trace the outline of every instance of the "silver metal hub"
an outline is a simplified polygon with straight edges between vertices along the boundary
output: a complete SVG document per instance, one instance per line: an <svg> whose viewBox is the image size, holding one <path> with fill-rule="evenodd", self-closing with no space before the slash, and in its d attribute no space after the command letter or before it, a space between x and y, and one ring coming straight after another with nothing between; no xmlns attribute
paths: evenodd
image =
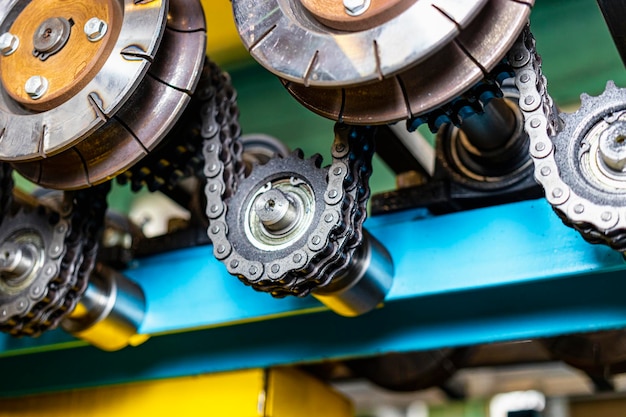
<svg viewBox="0 0 626 417"><path fill-rule="evenodd" d="M285 248L302 237L313 221L315 212L315 198L312 188L304 181L293 177L286 179L280 179L267 184L255 193L246 211L245 228L246 235L252 244L257 248L270 251Z"/></svg>
<svg viewBox="0 0 626 417"><path fill-rule="evenodd" d="M33 54L43 61L55 53L59 51L64 47L68 40L71 32L71 23L67 19L60 17L55 17L46 20L38 27L33 36L33 43L34 49Z"/></svg>
<svg viewBox="0 0 626 417"><path fill-rule="evenodd" d="M624 172L626 169L626 122L621 120L612 124L600 134L598 150L602 161L606 164L607 167L616 172Z"/></svg>
<svg viewBox="0 0 626 417"><path fill-rule="evenodd" d="M614 115L613 123L602 120L591 128L584 137L580 154L581 172L589 182L605 192L613 194L621 194L626 192L626 157L626 144L624 140L626 136L626 114Z"/></svg>
<svg viewBox="0 0 626 417"><path fill-rule="evenodd" d="M9 285L18 284L24 281L33 270L37 263L38 249L34 244L28 242L19 244L14 242L5 242L0 248L0 279L4 281Z"/></svg>
<svg viewBox="0 0 626 417"><path fill-rule="evenodd" d="M23 229L15 233L5 240L0 247L0 292L4 294L17 294L28 288L37 277L44 263L45 259L44 241L40 235L33 230Z"/></svg>
<svg viewBox="0 0 626 417"><path fill-rule="evenodd" d="M254 204L254 208L257 215L267 230L277 234L283 234L291 230L297 223L299 217L299 213L295 203L290 200L287 195L277 189L272 189L257 197Z"/></svg>

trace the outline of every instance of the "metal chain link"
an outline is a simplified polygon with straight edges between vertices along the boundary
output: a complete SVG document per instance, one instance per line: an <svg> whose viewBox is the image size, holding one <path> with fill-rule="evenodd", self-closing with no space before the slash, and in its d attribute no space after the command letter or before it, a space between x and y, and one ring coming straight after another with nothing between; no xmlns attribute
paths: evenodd
<svg viewBox="0 0 626 417"><path fill-rule="evenodd" d="M618 207L594 202L574 190L564 181L562 169L557 162L556 154L567 150L556 148L557 139L561 139L567 143L574 141L575 137L560 138L560 134L573 132L574 127L562 133L564 126L562 119L547 91L547 82L541 71L541 60L536 51L535 39L527 27L509 53L509 60L514 68L517 86L520 92L520 107L524 115L526 129L530 138L530 152L535 165L535 177L544 189L547 199L565 224L578 230L585 239L593 243L604 243L620 251L626 251L626 217L620 214ZM580 115L596 111L598 106L602 106L602 97L595 103L589 103L590 98L584 95ZM576 124L579 120L571 116L567 121ZM609 83L609 88L616 88Z"/></svg>
<svg viewBox="0 0 626 417"><path fill-rule="evenodd" d="M136 192L145 186L152 192L175 186L184 178L194 176L201 177L204 166L202 127L203 118L201 112L207 101L211 99L211 79L216 71L216 65L206 59L199 82L190 102L172 131L168 133L159 146L126 171L115 178L121 185L130 184L132 191Z"/></svg>
<svg viewBox="0 0 626 417"><path fill-rule="evenodd" d="M16 336L38 336L44 331L56 328L64 317L73 310L86 288L90 274L94 267L107 204L106 197L110 187L110 182L89 189L66 193L60 214L44 206L37 207L32 215L22 215L20 210L16 216L11 215L5 221L19 221L19 226L24 228L33 227L33 215L42 216L59 237L61 241L52 244L48 250L40 278L45 288L41 288L37 285L30 286L27 295L18 299L16 303L23 303L23 308L0 321L0 330ZM7 193L12 194L12 188L2 190L3 196ZM9 311L9 306L3 306L1 311Z"/></svg>
<svg viewBox="0 0 626 417"><path fill-rule="evenodd" d="M214 72L212 99L203 109L204 123L202 133L205 138L204 147L207 207L209 222L208 234L214 244L214 255L225 264L230 273L239 277L246 284L280 298L289 294L303 296L313 289L328 285L332 278L344 272L355 249L362 241L361 229L366 213L366 206L369 195L368 179L371 172L371 158L373 154L373 128L338 126L332 149L333 164L327 169L328 177L327 186L324 192L325 207L304 244L292 249L287 256L267 262L260 262L253 256L246 256L238 252L229 239L229 226L226 218L229 200L237 191L238 185L244 181L244 168L241 157L240 129L237 118L236 95L227 77L219 72ZM254 176L254 167L250 176Z"/></svg>

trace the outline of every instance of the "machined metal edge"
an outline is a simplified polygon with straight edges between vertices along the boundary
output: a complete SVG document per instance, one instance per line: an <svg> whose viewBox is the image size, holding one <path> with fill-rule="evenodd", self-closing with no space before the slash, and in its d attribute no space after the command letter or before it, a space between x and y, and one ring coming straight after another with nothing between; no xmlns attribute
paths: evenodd
<svg viewBox="0 0 626 417"><path fill-rule="evenodd" d="M351 32L340 32L322 25L309 14L298 0L235 0L232 5L240 37L251 54L262 65L283 79L304 85L320 87L341 87L360 84L381 79L399 72L425 59L456 37L475 17L488 0L439 0L417 1L406 10L390 20L373 28Z"/></svg>
<svg viewBox="0 0 626 417"><path fill-rule="evenodd" d="M501 60L509 50L526 23L534 1L521 3L513 0L490 0L480 13L456 39L424 61L396 75L371 84L353 87L329 88L321 88L299 84L284 79L283 83L289 92L302 104L311 111L330 119L356 125L385 124L412 118L429 112L461 95L487 75Z"/></svg>
<svg viewBox="0 0 626 417"><path fill-rule="evenodd" d="M77 94L62 104L50 110L36 113L26 110L12 101L4 91L0 90L0 161L25 161L39 159L53 155L64 150L82 140L111 118L135 91L148 69L160 44L166 22L168 7L168 0L155 0L148 3L124 0L124 12L121 30L111 53L98 74ZM11 14L7 11L0 26L0 31L5 32L12 23L5 18ZM13 2L14 7L19 7L20 2Z"/></svg>
<svg viewBox="0 0 626 417"><path fill-rule="evenodd" d="M188 104L200 78L205 57L206 39L205 26L201 5L197 0L171 0L169 17L160 46L148 71L134 93L112 118L85 139L68 150L47 158L35 161L14 163L15 170L31 181L49 188L69 190L83 188L104 182L118 175L140 160L157 146L177 122Z"/></svg>

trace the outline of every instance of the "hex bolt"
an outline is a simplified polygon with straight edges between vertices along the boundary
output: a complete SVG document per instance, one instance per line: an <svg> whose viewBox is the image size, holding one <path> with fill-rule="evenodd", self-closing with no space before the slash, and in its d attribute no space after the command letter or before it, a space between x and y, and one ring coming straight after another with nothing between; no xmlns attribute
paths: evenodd
<svg viewBox="0 0 626 417"><path fill-rule="evenodd" d="M49 83L45 77L38 75L36 75L31 77L26 81L24 89L31 99L36 100L42 97L47 92Z"/></svg>
<svg viewBox="0 0 626 417"><path fill-rule="evenodd" d="M3 56L8 56L15 52L18 48L20 42L18 37L8 32L1 34L0 37L0 51Z"/></svg>
<svg viewBox="0 0 626 417"><path fill-rule="evenodd" d="M108 28L108 26L106 22L96 17L93 17L87 21L84 26L84 32L90 42L96 42L102 39L106 35Z"/></svg>
<svg viewBox="0 0 626 417"><path fill-rule="evenodd" d="M626 122L622 121L618 121L613 123L602 132L599 138L599 143L598 150L603 162L612 170L618 172L622 172L626 171Z"/></svg>
<svg viewBox="0 0 626 417"><path fill-rule="evenodd" d="M360 15L364 13L368 10L370 6L371 0L343 0L344 8L346 13L351 16L355 17Z"/></svg>

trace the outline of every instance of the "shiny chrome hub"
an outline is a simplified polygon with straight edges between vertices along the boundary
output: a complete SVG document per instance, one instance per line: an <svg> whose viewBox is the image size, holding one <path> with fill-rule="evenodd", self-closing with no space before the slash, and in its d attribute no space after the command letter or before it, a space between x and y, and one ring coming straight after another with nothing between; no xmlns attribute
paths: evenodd
<svg viewBox="0 0 626 417"><path fill-rule="evenodd" d="M246 216L246 235L252 244L262 250L278 250L287 247L302 237L309 229L315 217L315 198L312 188L303 180L293 177L271 182L260 188L250 200Z"/></svg>
<svg viewBox="0 0 626 417"><path fill-rule="evenodd" d="M4 293L17 293L27 288L36 278L40 270L45 259L44 242L39 234L31 230L22 230L14 234L4 241L0 247L0 290Z"/></svg>

